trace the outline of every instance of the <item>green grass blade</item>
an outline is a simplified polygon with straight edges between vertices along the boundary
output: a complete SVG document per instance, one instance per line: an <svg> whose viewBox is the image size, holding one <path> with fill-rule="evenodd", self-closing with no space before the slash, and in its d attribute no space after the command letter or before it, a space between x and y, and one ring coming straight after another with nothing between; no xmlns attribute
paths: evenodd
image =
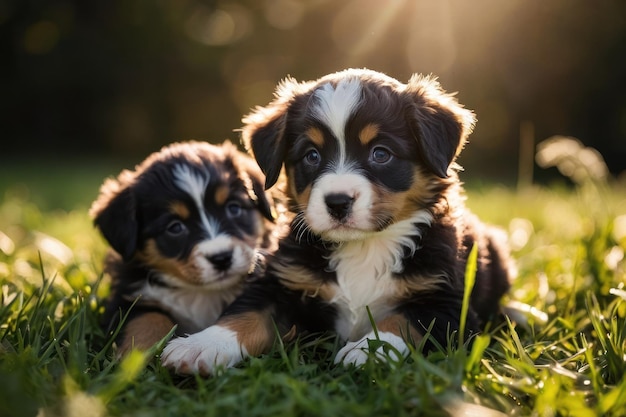
<svg viewBox="0 0 626 417"><path fill-rule="evenodd" d="M477 267L477 263L478 247L476 242L472 247L467 260L465 275L463 300L460 319L459 338L459 346L464 346L465 339L464 341L467 317L469 309L469 304L471 295L475 282Z"/></svg>

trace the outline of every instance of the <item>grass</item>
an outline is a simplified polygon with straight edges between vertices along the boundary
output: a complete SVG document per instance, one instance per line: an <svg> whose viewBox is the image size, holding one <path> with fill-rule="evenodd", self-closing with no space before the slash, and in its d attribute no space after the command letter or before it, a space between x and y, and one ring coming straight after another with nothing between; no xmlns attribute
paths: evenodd
<svg viewBox="0 0 626 417"><path fill-rule="evenodd" d="M171 375L154 359L159 347L149 352L135 352L123 361L116 360L109 341L96 325L109 284L101 275L101 260L107 247L90 225L85 211L96 191L71 197L74 206L60 210L35 204L21 192L6 191L0 203L0 416L268 416L472 415L563 416L626 416L626 262L622 259L626 246L626 193L623 185L594 180L580 181L574 189L563 187L533 187L516 192L496 187L470 191L468 204L482 217L508 229L520 272L509 297L537 309L527 314L528 324L506 323L457 348L446 347L427 356L414 351L406 361L385 364L372 360L360 369L336 367L332 360L340 345L332 335L318 335L275 346L271 353L248 361L213 378L180 377Z"/></svg>

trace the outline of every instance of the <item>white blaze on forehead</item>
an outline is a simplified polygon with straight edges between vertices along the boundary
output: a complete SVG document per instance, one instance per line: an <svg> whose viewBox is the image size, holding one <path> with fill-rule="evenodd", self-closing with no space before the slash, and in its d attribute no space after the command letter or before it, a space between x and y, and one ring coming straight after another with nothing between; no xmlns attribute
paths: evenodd
<svg viewBox="0 0 626 417"><path fill-rule="evenodd" d="M210 175L208 171L204 171L204 175L193 171L188 165L180 164L175 166L173 170L174 182L178 187L192 198L198 210L201 220L203 226L211 238L217 236L218 232L218 226L216 221L207 217L204 207L204 198L205 192L210 180Z"/></svg>
<svg viewBox="0 0 626 417"><path fill-rule="evenodd" d="M341 81L334 87L329 83L325 84L315 91L314 96L317 99L313 109L314 117L327 126L338 140L340 163L344 163L346 154L345 145L345 129L347 121L356 109L361 99L361 85L358 77Z"/></svg>

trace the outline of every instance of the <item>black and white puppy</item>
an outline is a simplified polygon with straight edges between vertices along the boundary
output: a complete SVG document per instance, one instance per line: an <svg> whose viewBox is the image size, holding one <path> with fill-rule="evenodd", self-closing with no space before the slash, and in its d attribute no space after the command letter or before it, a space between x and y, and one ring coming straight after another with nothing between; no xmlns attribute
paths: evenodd
<svg viewBox="0 0 626 417"><path fill-rule="evenodd" d="M177 332L183 334L196 332L213 324L228 304L241 292L247 277L255 268L257 249L272 246L273 201L263 190L265 179L254 160L227 142L220 146L199 142L186 142L170 145L151 155L133 171L125 170L117 178L105 181L90 211L96 225L113 249L108 255L105 268L112 280L112 293L105 310L104 323L110 330L115 329L121 318L128 314L117 340L120 354L127 352L133 347L147 349L167 335L174 325L178 325Z"/></svg>
<svg viewBox="0 0 626 417"><path fill-rule="evenodd" d="M467 320L467 335L475 333L499 311L499 299L509 289L510 270L508 250L496 232L484 225L466 209L455 161L476 121L472 112L465 109L431 77L414 75L406 85L376 71L350 69L323 77L316 81L299 83L289 77L278 86L274 101L244 118L243 139L264 172L268 189L275 184L284 166L287 178L286 192L293 217L289 233L280 240L278 251L268 261L266 277L248 288L224 313L214 326L189 337L171 340L162 354L163 363L181 373L212 374L218 366L231 366L250 355L257 355L271 348L277 329L281 338L299 332L335 331L346 344L337 354L336 362L360 365L368 358L368 341L377 338L392 345L402 355L408 354L409 344L437 342L445 347L450 332L459 331L467 257L473 245L478 245L477 276ZM372 327L369 313L375 322L376 330ZM382 356L382 347L374 354Z"/></svg>

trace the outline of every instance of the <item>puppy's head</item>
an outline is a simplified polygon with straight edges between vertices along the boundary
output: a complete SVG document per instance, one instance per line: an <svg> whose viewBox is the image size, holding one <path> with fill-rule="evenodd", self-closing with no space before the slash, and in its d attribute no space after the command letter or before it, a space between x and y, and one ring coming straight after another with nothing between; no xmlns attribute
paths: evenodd
<svg viewBox="0 0 626 417"><path fill-rule="evenodd" d="M230 143L219 146L198 142L187 142L168 146L150 156L132 171L125 170L115 179L108 179L101 188L99 196L92 206L90 212L95 224L112 247L126 261L138 261L173 286L189 285L220 289L236 284L253 266L256 248L261 245L268 233L267 223L272 219L272 206L263 189L264 177L252 159L241 153Z"/></svg>
<svg viewBox="0 0 626 417"><path fill-rule="evenodd" d="M242 137L246 146L254 155L266 176L266 187L271 187L278 178L284 165L288 180L287 192L291 202L291 209L301 216L310 230L328 240L337 241L361 239L373 232L382 231L395 222L409 218L419 209L429 208L442 188L456 180L455 161L475 123L474 115L443 90L434 78L415 75L405 84L378 72L351 69L326 76L316 81L300 83L289 77L278 86L274 100L267 107L260 107L243 119Z"/></svg>

